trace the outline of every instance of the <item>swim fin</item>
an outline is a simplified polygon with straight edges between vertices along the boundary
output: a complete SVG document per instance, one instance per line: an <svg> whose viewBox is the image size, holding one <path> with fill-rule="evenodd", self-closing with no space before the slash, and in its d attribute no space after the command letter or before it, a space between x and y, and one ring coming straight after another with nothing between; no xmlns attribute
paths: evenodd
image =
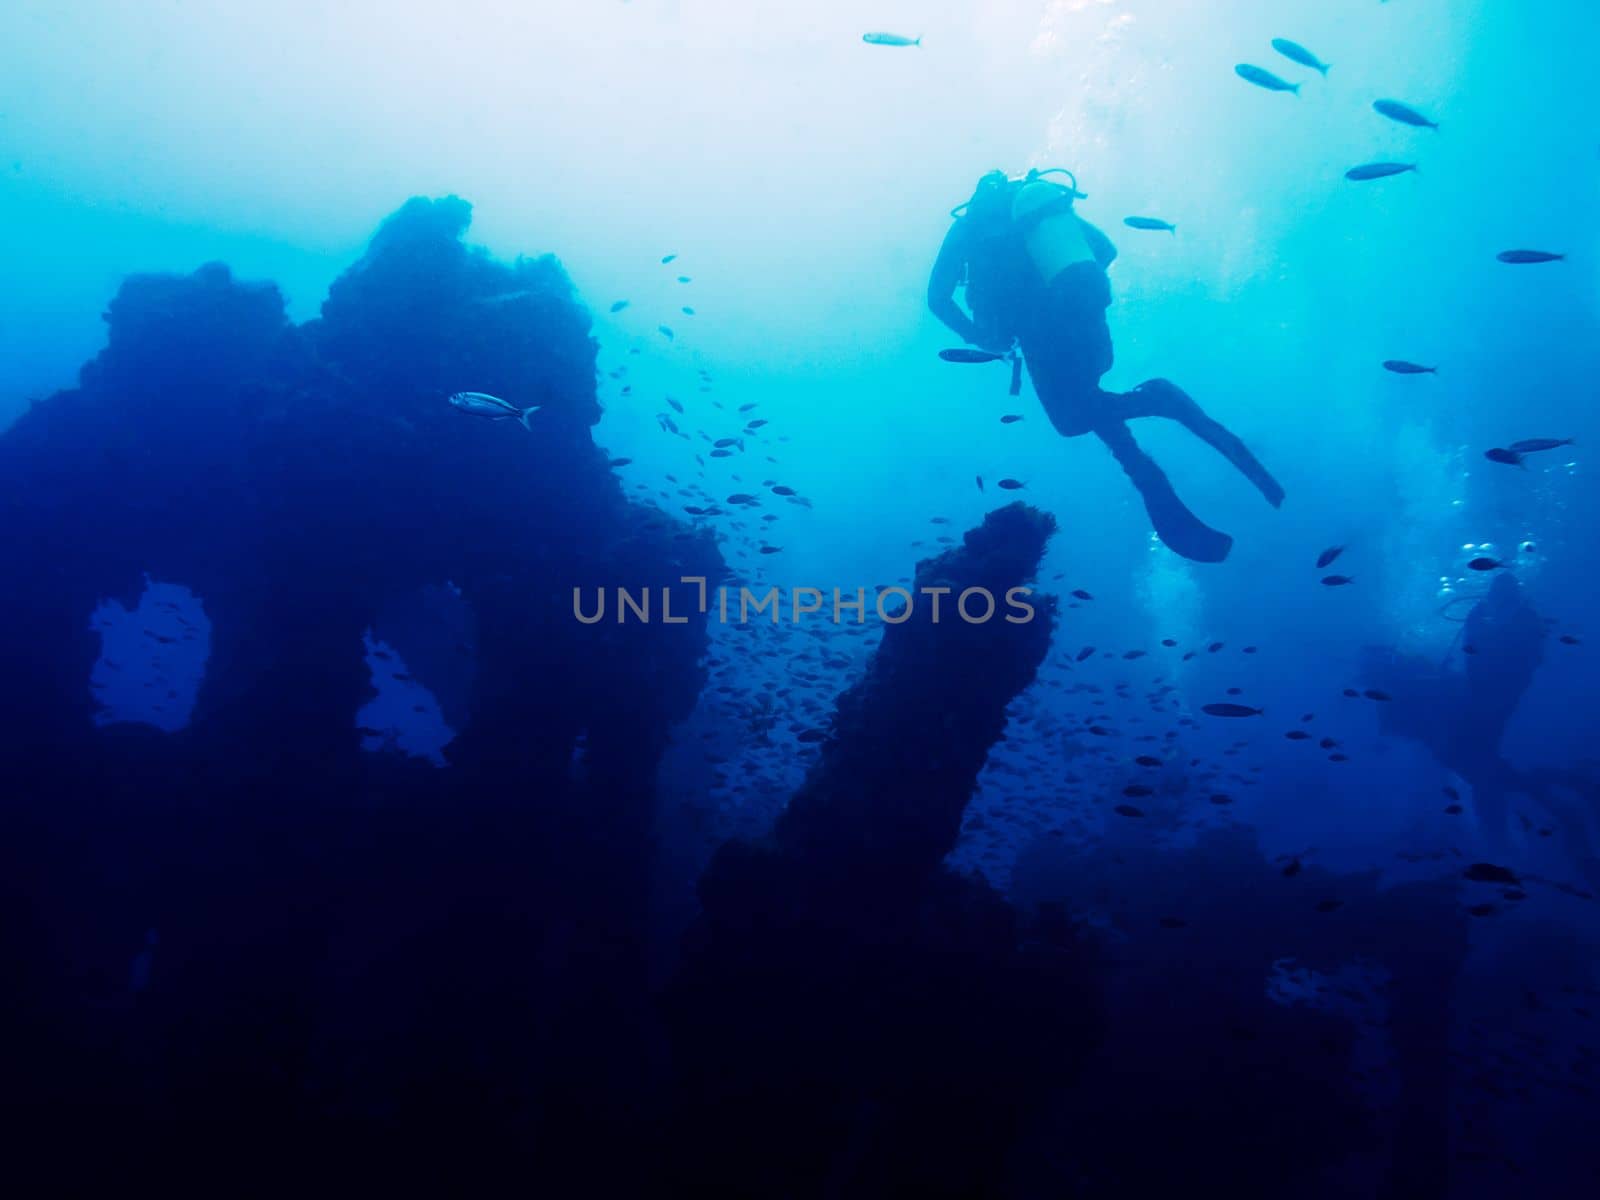
<svg viewBox="0 0 1600 1200"><path fill-rule="evenodd" d="M1120 416L1125 420L1143 416L1160 416L1175 420L1220 453L1254 484L1273 507L1280 507L1285 496L1284 489L1237 436L1206 414L1188 394L1168 380L1158 378L1146 381L1121 397Z"/></svg>
<svg viewBox="0 0 1600 1200"><path fill-rule="evenodd" d="M1139 492L1154 529L1161 541L1176 553L1192 561L1213 563L1223 561L1230 552L1233 540L1229 535L1208 526L1192 513L1177 496L1165 474L1137 444L1124 424L1115 421L1094 429Z"/></svg>

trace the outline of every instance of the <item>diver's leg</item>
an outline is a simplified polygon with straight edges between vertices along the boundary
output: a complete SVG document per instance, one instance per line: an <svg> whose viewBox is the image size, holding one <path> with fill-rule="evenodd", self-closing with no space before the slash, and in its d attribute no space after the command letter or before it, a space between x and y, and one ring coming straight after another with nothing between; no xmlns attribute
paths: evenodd
<svg viewBox="0 0 1600 1200"><path fill-rule="evenodd" d="M1064 353L1058 342L1024 341L1023 358L1036 394L1054 429L1063 437L1077 437L1091 432L1107 418L1106 398L1091 381L1086 381L1078 364L1070 353Z"/></svg>
<svg viewBox="0 0 1600 1200"><path fill-rule="evenodd" d="M1154 529L1164 544L1183 557L1200 562L1219 562L1226 558L1232 546L1232 537L1203 524L1179 499L1166 476L1150 457L1141 450L1124 423L1104 422L1094 430L1121 466L1139 492Z"/></svg>
<svg viewBox="0 0 1600 1200"><path fill-rule="evenodd" d="M1100 390L1099 381L1112 365L1113 353L1106 311L1110 301L1109 285L1104 272L1092 263L1080 263L1066 269L1047 287L1037 309L1028 319L1019 339L1033 387L1056 431L1066 437L1080 436L1117 417L1109 406L1116 398Z"/></svg>
<svg viewBox="0 0 1600 1200"><path fill-rule="evenodd" d="M1153 379L1138 385L1133 391L1123 395L1117 409L1118 415L1124 420L1147 416L1161 416L1177 421L1224 456L1254 484L1274 507L1280 507L1285 495L1284 490L1238 437L1206 414L1194 400L1174 384L1164 379Z"/></svg>

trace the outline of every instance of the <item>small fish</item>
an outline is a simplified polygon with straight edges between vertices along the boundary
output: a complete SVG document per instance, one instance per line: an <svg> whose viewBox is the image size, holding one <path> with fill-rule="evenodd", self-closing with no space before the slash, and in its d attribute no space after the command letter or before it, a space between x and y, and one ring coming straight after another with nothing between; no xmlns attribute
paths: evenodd
<svg viewBox="0 0 1600 1200"><path fill-rule="evenodd" d="M1459 815L1464 811L1462 805L1458 803L1453 803L1445 807L1442 811L1448 815Z"/></svg>
<svg viewBox="0 0 1600 1200"><path fill-rule="evenodd" d="M1247 82L1270 91L1291 92L1298 95L1300 85L1289 83L1272 73L1260 67L1248 64L1240 64L1235 67L1236 74Z"/></svg>
<svg viewBox="0 0 1600 1200"><path fill-rule="evenodd" d="M1135 758L1135 763L1142 766L1149 767L1157 767L1162 765L1162 760L1150 755L1140 755Z"/></svg>
<svg viewBox="0 0 1600 1200"><path fill-rule="evenodd" d="M1382 365L1384 369L1397 374L1410 375L1430 373L1437 375L1438 371L1436 367L1425 366L1404 360L1385 360Z"/></svg>
<svg viewBox="0 0 1600 1200"><path fill-rule="evenodd" d="M1140 818L1144 816L1144 812L1140 809L1134 806L1127 804L1117 804L1113 810L1118 814L1126 817L1135 818Z"/></svg>
<svg viewBox="0 0 1600 1200"><path fill-rule="evenodd" d="M464 391L451 394L447 399L449 404L459 411L469 415L483 417L492 421L515 420L531 432L530 417L542 407L534 404L522 410L507 401L485 393Z"/></svg>
<svg viewBox="0 0 1600 1200"><path fill-rule="evenodd" d="M1127 797L1134 798L1141 798L1153 795L1153 789L1145 785L1139 784L1130 784L1122 789L1122 794Z"/></svg>
<svg viewBox="0 0 1600 1200"><path fill-rule="evenodd" d="M975 349L962 347L945 349L938 352L938 357L945 362L968 364L983 363L998 361L1004 359L1006 355Z"/></svg>
<svg viewBox="0 0 1600 1200"><path fill-rule="evenodd" d="M1290 740L1308 740L1311 736L1308 732L1298 729L1293 729L1286 732L1284 736Z"/></svg>
<svg viewBox="0 0 1600 1200"><path fill-rule="evenodd" d="M1325 586L1333 587L1349 585L1354 582L1353 577L1336 574L1330 574L1322 578L1321 583Z"/></svg>
<svg viewBox="0 0 1600 1200"><path fill-rule="evenodd" d="M1511 443L1508 449L1513 452L1520 454L1526 454L1558 448L1575 444L1575 439L1534 438L1522 440Z"/></svg>
<svg viewBox="0 0 1600 1200"><path fill-rule="evenodd" d="M1574 646L1582 644L1581 640L1578 636L1570 634L1564 634L1559 637L1560 643Z"/></svg>
<svg viewBox="0 0 1600 1200"><path fill-rule="evenodd" d="M663 324L658 326L658 331L670 341L675 339L675 335L672 329Z"/></svg>
<svg viewBox="0 0 1600 1200"><path fill-rule="evenodd" d="M659 260L663 264L669 264L675 260L678 257L676 253L672 253L664 256Z"/></svg>
<svg viewBox="0 0 1600 1200"><path fill-rule="evenodd" d="M1094 600L1094 596L1086 590L1080 589L1076 589L1071 592L1072 596L1080 600L1086 601L1090 601Z"/></svg>
<svg viewBox="0 0 1600 1200"><path fill-rule="evenodd" d="M1496 256L1498 261L1509 264L1538 264L1564 260L1566 255L1536 250L1518 249L1514 250L1503 251Z"/></svg>
<svg viewBox="0 0 1600 1200"><path fill-rule="evenodd" d="M1092 656L1095 652L1095 646L1085 646L1079 651L1075 657L1075 661L1080 663Z"/></svg>
<svg viewBox="0 0 1600 1200"><path fill-rule="evenodd" d="M1025 483L1011 478L1005 478L998 481L997 486L1005 490L1019 490L1025 488Z"/></svg>
<svg viewBox="0 0 1600 1200"><path fill-rule="evenodd" d="M1508 564L1500 560L1490 557L1478 557L1471 560L1466 564L1470 569L1478 571L1490 571L1503 568Z"/></svg>
<svg viewBox="0 0 1600 1200"><path fill-rule="evenodd" d="M1271 42L1272 48L1285 57L1299 64L1319 71L1325 77L1330 65L1323 63L1313 53L1297 43L1283 38L1274 38Z"/></svg>
<svg viewBox="0 0 1600 1200"><path fill-rule="evenodd" d="M667 404L680 414L685 412L684 408L681 402L672 397L668 396L666 399Z"/></svg>
<svg viewBox="0 0 1600 1200"><path fill-rule="evenodd" d="M1292 859L1281 871L1282 875L1287 878L1292 878L1298 875L1303 867L1299 859Z"/></svg>
<svg viewBox="0 0 1600 1200"><path fill-rule="evenodd" d="M1523 454L1513 449L1503 448L1492 448L1484 452L1484 457L1491 462L1506 465L1523 466Z"/></svg>
<svg viewBox="0 0 1600 1200"><path fill-rule="evenodd" d="M1007 414L1000 417L1000 423L1005 424L1011 424L1022 420L1023 416L1019 414Z"/></svg>
<svg viewBox="0 0 1600 1200"><path fill-rule="evenodd" d="M626 299L613 302L608 310L612 313L617 313L628 307L630 302Z"/></svg>
<svg viewBox="0 0 1600 1200"><path fill-rule="evenodd" d="M1439 129L1438 124L1429 120L1414 108L1401 102L1388 99L1381 99L1374 102L1372 106L1377 113L1398 122L1420 128Z"/></svg>
<svg viewBox="0 0 1600 1200"><path fill-rule="evenodd" d="M681 311L684 315L691 316L695 316L695 309L690 306L682 306Z"/></svg>
<svg viewBox="0 0 1600 1200"><path fill-rule="evenodd" d="M1345 174L1346 179L1354 181L1367 181L1417 171L1417 165L1392 162L1375 162L1351 168Z"/></svg>
<svg viewBox="0 0 1600 1200"><path fill-rule="evenodd" d="M1213 794L1208 797L1211 804L1220 806L1232 804L1232 797L1225 794Z"/></svg>
<svg viewBox="0 0 1600 1200"><path fill-rule="evenodd" d="M1124 225L1137 230L1152 231L1166 231L1175 235L1176 226L1169 222L1156 218L1136 216L1131 216L1124 219Z"/></svg>
<svg viewBox="0 0 1600 1200"><path fill-rule="evenodd" d="M738 445L742 450L743 444L741 439L733 437L726 437L716 440L713 444L714 448L723 448Z"/></svg>
<svg viewBox="0 0 1600 1200"><path fill-rule="evenodd" d="M1201 711L1211 716L1237 718L1256 716L1264 714L1264 709L1234 703L1222 702L1204 704Z"/></svg>
<svg viewBox="0 0 1600 1200"><path fill-rule="evenodd" d="M1379 702L1388 702L1392 700L1391 694L1378 689L1367 689L1362 693L1365 698Z"/></svg>
<svg viewBox="0 0 1600 1200"><path fill-rule="evenodd" d="M684 275L677 276L677 282L684 284L691 282L691 277Z"/></svg>
<svg viewBox="0 0 1600 1200"><path fill-rule="evenodd" d="M1491 863L1480 862L1472 864L1462 872L1465 880L1472 882L1502 884L1517 887L1521 881L1511 869Z"/></svg>
<svg viewBox="0 0 1600 1200"><path fill-rule="evenodd" d="M782 496L793 496L797 494L794 488L784 485L776 485L771 488L774 494Z"/></svg>
<svg viewBox="0 0 1600 1200"><path fill-rule="evenodd" d="M975 476L976 486L980 492L984 492L984 484L982 476L980 475Z"/></svg>
<svg viewBox="0 0 1600 1200"><path fill-rule="evenodd" d="M629 466L634 460L628 457L618 457L610 460L608 466L613 468Z"/></svg>
<svg viewBox="0 0 1600 1200"><path fill-rule="evenodd" d="M862 35L862 39L866 44L900 47L920 46L921 37L911 38L896 34L884 32L869 32Z"/></svg>
<svg viewBox="0 0 1600 1200"><path fill-rule="evenodd" d="M1318 557L1316 561L1316 567L1320 569L1328 566L1340 556L1344 549L1344 545L1338 545L1324 550Z"/></svg>
<svg viewBox="0 0 1600 1200"><path fill-rule="evenodd" d="M760 546L760 554L768 555L781 552L782 547L767 545Z"/></svg>

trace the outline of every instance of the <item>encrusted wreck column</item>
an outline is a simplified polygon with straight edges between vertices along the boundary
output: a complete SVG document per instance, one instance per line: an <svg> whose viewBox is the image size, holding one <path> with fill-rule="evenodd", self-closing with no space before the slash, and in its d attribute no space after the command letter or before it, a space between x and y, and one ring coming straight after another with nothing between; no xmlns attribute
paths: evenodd
<svg viewBox="0 0 1600 1200"><path fill-rule="evenodd" d="M407 201L334 285L318 320L291 325L276 287L238 282L218 263L186 276L134 276L107 308L108 344L73 389L44 400L0 438L0 674L7 690L0 728L0 948L27 1014L19 1036L0 1035L0 1055L11 1068L0 1104L14 1134L54 1169L137 1173L143 1160L194 1170L263 1159L259 1146L292 1147L322 1166L341 1158L415 1188L432 1172L461 1191L466 1170L581 1171L592 1189L601 1148L632 1139L651 1012L646 984L647 879L659 752L704 683L705 623L583 626L571 617L571 589L617 580L650 587L723 570L713 539L628 498L591 432L600 414L590 317L555 258L500 263L463 242L471 206L453 197ZM478 668L449 771L363 750L356 714L373 693L362 635L391 603L449 583L473 610ZM108 595L133 605L145 574L192 588L212 625L209 661L189 725L175 734L93 723L91 611ZM539 411L530 429L466 419L444 401L458 389L485 390ZM134 988L127 965L159 927L155 965ZM100 1155L69 1155L87 1122L102 1130ZM273 1164L296 1177L304 1160L285 1152Z"/></svg>
<svg viewBox="0 0 1600 1200"><path fill-rule="evenodd" d="M785 855L819 870L918 875L936 869L953 846L978 772L1005 725L1007 704L1031 682L1047 651L1055 620L1054 598L1015 597L1025 608L1007 606L1007 592L1024 587L1034 573L1055 523L1048 515L1018 503L990 514L983 525L965 534L964 545L918 566L910 618L888 628L866 678L839 698L832 739L824 743L821 758L778 822L776 837Z"/></svg>
<svg viewBox="0 0 1600 1200"><path fill-rule="evenodd" d="M1019 1120L1047 1087L1069 1077L1093 1009L1068 945L1020 944L1012 910L981 882L955 876L942 865L987 752L1002 730L1009 701L1031 681L1047 650L1056 612L1052 598L1031 598L1032 619L1006 622L1006 593L1032 579L1055 523L1050 517L1020 503L992 513L954 549L919 566L910 618L889 628L864 680L842 695L821 757L766 844L731 843L721 849L700 882L704 914L690 936L685 967L668 995L681 1121L666 1149L679 1165L674 1185L707 1194L972 1195L1002 1179ZM997 610L986 622L963 620L954 600L971 587L992 593ZM947 588L937 619L922 588ZM966 611L977 618L988 606L973 595Z"/></svg>

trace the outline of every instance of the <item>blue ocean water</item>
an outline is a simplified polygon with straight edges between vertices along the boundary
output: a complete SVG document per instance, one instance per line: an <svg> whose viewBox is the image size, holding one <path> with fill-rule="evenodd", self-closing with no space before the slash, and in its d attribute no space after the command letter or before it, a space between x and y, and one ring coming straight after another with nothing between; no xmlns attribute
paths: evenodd
<svg viewBox="0 0 1600 1200"><path fill-rule="evenodd" d="M777 6L662 0L578 4L138 6L12 2L0 27L0 391L5 940L20 1009L7 1107L47 1155L91 1129L117 1162L169 1173L181 1188L279 1146L264 1182L320 1159L409 1188L534 1186L706 1195L1147 1195L1206 1180L1240 1195L1591 1195L1600 816L1590 470L1600 358L1600 90L1591 67L1600 11L1575 0L1051 0ZM1077 179L1076 214L1111 237L1108 393L1165 377L1246 443L1286 491L1280 508L1178 421L1138 419L1132 431L1194 514L1234 538L1225 562L1192 562L1162 543L1133 483L1096 436L1060 437L1027 372L939 359L962 341L928 311L934 257L982 174L1057 167ZM923 587L964 584L1032 595L1033 622L930 620ZM452 409L464 391L528 410L525 425ZM873 608L891 585L917 598L903 626ZM742 589L783 609L737 620ZM657 607L623 621L618 588Z"/></svg>

